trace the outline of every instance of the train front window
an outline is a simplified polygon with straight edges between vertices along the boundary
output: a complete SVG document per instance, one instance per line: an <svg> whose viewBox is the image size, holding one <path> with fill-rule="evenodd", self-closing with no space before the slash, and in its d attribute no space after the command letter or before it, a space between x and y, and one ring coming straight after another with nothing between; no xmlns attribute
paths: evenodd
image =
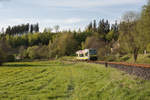
<svg viewBox="0 0 150 100"><path fill-rule="evenodd" d="M90 55L96 55L97 54L96 50L91 50L89 51Z"/></svg>
<svg viewBox="0 0 150 100"><path fill-rule="evenodd" d="M81 54L78 56L82 57L85 55Z"/></svg>
<svg viewBox="0 0 150 100"><path fill-rule="evenodd" d="M88 53L85 53L85 56L88 56Z"/></svg>

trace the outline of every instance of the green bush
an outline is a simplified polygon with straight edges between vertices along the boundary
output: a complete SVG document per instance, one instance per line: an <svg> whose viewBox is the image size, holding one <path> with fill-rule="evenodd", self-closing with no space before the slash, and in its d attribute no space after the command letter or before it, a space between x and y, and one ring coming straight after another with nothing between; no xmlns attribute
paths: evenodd
<svg viewBox="0 0 150 100"><path fill-rule="evenodd" d="M148 44L146 49L149 54L150 52L150 43Z"/></svg>
<svg viewBox="0 0 150 100"><path fill-rule="evenodd" d="M106 61L116 61L116 57L113 55L106 57Z"/></svg>
<svg viewBox="0 0 150 100"><path fill-rule="evenodd" d="M128 55L126 55L122 57L121 56L120 61L126 61L130 59L130 56Z"/></svg>
<svg viewBox="0 0 150 100"><path fill-rule="evenodd" d="M6 58L7 63L8 62L12 62L15 61L15 56L13 55L8 55Z"/></svg>
<svg viewBox="0 0 150 100"><path fill-rule="evenodd" d="M147 57L150 58L150 54L148 54Z"/></svg>
<svg viewBox="0 0 150 100"><path fill-rule="evenodd" d="M30 59L48 59L49 55L48 56L49 53L48 46L32 46L31 48L30 46L27 50L27 54Z"/></svg>
<svg viewBox="0 0 150 100"><path fill-rule="evenodd" d="M2 64L5 60L5 54L0 48L0 65L2 65Z"/></svg>
<svg viewBox="0 0 150 100"><path fill-rule="evenodd" d="M28 55L30 59L37 59L38 57L38 52L37 54L38 46L31 46L33 47L29 47L27 50Z"/></svg>
<svg viewBox="0 0 150 100"><path fill-rule="evenodd" d="M56 58L64 56L70 56L74 54L75 54L76 50L77 52L77 46L78 48L77 43L77 42L74 38L72 34L66 33L67 34L62 34L57 37L52 41L49 42L49 57L52 58Z"/></svg>

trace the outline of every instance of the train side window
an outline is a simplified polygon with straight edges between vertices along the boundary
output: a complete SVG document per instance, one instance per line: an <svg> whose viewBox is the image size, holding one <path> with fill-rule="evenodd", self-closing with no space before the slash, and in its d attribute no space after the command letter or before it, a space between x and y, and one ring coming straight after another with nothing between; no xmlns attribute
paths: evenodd
<svg viewBox="0 0 150 100"><path fill-rule="evenodd" d="M90 50L90 55L96 55L97 54L96 50Z"/></svg>

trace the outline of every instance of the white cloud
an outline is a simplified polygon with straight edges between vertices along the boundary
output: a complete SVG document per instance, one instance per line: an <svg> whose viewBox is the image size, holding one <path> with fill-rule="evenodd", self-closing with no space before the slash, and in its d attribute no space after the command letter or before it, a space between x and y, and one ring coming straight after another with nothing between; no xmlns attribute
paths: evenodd
<svg viewBox="0 0 150 100"><path fill-rule="evenodd" d="M65 19L44 19L39 22L45 23L58 24L70 24L81 23L79 22L85 21L85 20L78 18L69 18Z"/></svg>
<svg viewBox="0 0 150 100"><path fill-rule="evenodd" d="M65 22L68 23L78 23L82 21L83 21L83 19L75 18L69 18L71 19L66 19Z"/></svg>
<svg viewBox="0 0 150 100"><path fill-rule="evenodd" d="M0 2L0 8L3 8L3 6Z"/></svg>
<svg viewBox="0 0 150 100"><path fill-rule="evenodd" d="M5 20L6 24L8 22L17 24L26 23L32 23L39 22L44 23L59 24L68 24L79 23L83 21L85 21L85 19L78 18L74 18L60 19L43 19L29 18L11 18L13 19L9 19ZM3 22L2 20L1 22Z"/></svg>
<svg viewBox="0 0 150 100"><path fill-rule="evenodd" d="M78 8L76 7L82 8L87 7L85 8L89 7L102 6L106 6L121 5L130 4L143 3L143 1L141 0L42 0L44 2L40 2L42 1L40 0L36 0L36 2L32 2L39 5L47 6L56 7L74 7ZM143 0L145 1L147 0Z"/></svg>
<svg viewBox="0 0 150 100"><path fill-rule="evenodd" d="M0 9L4 8L4 3L7 2L12 1L10 0L0 0Z"/></svg>
<svg viewBox="0 0 150 100"><path fill-rule="evenodd" d="M7 2L12 0L0 0L0 2Z"/></svg>

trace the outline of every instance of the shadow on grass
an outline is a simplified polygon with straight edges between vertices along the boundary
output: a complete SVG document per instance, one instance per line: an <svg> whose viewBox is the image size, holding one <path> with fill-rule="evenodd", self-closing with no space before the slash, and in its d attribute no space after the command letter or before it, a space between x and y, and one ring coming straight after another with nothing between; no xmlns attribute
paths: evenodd
<svg viewBox="0 0 150 100"><path fill-rule="evenodd" d="M36 64L38 65L34 64L35 65L29 64L5 64L2 66L0 67L47 67L56 66L60 66L62 65L50 64Z"/></svg>
<svg viewBox="0 0 150 100"><path fill-rule="evenodd" d="M49 95L48 99L53 99L51 100L62 98L69 98L71 96L67 95L63 95L65 96L56 96L50 97Z"/></svg>
<svg viewBox="0 0 150 100"><path fill-rule="evenodd" d="M4 65L0 67L47 67L60 66L67 67L68 66L72 66L74 64L2 64Z"/></svg>

